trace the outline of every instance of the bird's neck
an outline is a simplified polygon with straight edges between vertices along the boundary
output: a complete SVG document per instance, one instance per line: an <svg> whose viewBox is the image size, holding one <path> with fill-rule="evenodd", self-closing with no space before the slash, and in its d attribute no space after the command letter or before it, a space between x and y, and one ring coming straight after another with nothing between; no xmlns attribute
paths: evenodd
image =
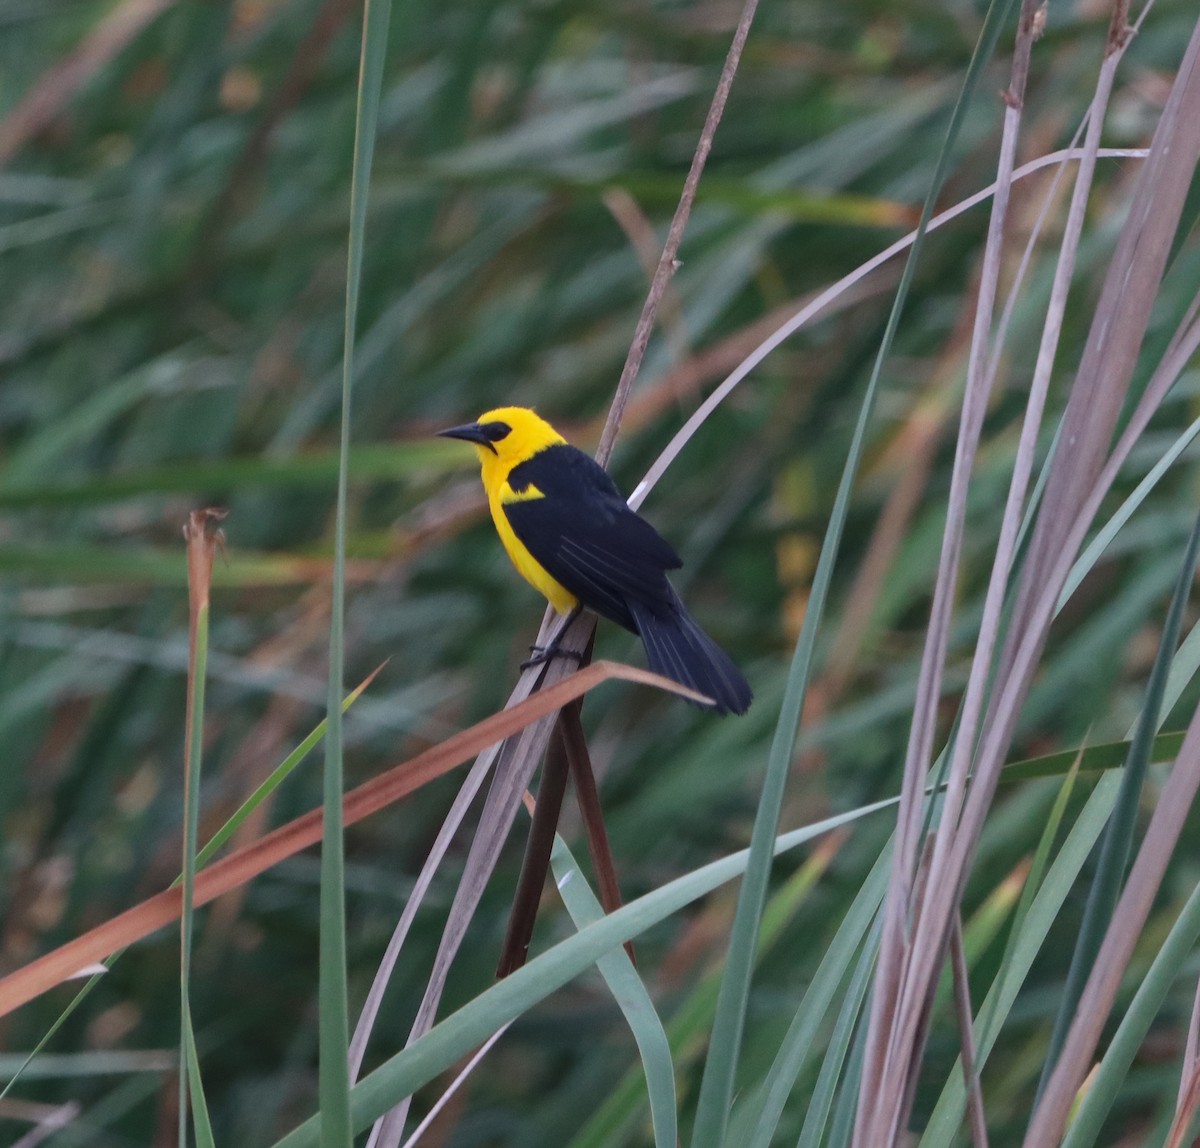
<svg viewBox="0 0 1200 1148"><path fill-rule="evenodd" d="M523 460L515 458L498 456L485 449L481 449L479 453L481 463L483 483L489 492L497 491L507 483L509 474L514 467Z"/></svg>

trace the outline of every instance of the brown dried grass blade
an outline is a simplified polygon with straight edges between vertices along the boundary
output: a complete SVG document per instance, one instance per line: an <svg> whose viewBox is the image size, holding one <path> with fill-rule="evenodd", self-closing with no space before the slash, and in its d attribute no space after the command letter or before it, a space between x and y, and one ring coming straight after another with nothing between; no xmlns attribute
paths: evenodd
<svg viewBox="0 0 1200 1148"><path fill-rule="evenodd" d="M686 688L643 669L602 660L549 687L517 706L497 713L347 793L344 805L345 824L350 825L401 799L499 741L508 738L607 680L618 679L654 686L693 700L704 700ZM0 980L0 1017L76 975L80 970L179 918L182 891L176 888L157 894ZM198 872L196 880L195 904L200 907L321 839L321 810L316 809Z"/></svg>

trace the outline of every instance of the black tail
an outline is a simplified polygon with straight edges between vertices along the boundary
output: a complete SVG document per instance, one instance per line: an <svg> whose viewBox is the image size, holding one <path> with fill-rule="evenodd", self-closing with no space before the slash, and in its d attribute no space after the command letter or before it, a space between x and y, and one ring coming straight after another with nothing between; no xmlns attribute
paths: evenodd
<svg viewBox="0 0 1200 1148"><path fill-rule="evenodd" d="M632 600L627 603L645 647L649 668L714 699L714 712L741 714L746 712L752 699L750 686L727 654L691 617L677 596L673 594L672 610L660 613Z"/></svg>

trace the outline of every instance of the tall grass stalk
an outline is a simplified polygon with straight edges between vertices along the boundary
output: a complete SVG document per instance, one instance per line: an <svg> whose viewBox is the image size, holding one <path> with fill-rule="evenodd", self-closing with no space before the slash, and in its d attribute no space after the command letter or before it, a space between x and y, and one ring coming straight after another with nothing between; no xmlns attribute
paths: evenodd
<svg viewBox="0 0 1200 1148"><path fill-rule="evenodd" d="M366 227L368 197L392 0L366 0L355 127L346 285L340 438L330 625L330 647L321 867L320 940L320 1072L319 1091L322 1148L349 1148L353 1140L350 1123L349 1092L350 1087L343 831L343 744L341 700L344 692L344 638L347 507L355 343Z"/></svg>
<svg viewBox="0 0 1200 1148"><path fill-rule="evenodd" d="M178 1148L188 1148L189 1104L199 1148L213 1148L213 1134L202 1082L191 1011L191 979L194 924L194 902L208 648L211 575L214 557L222 537L216 525L225 515L221 510L193 511L184 527L187 552L189 595L189 655L184 768L184 832L183 836L180 977L181 989L180 1012L181 1018L178 1107Z"/></svg>

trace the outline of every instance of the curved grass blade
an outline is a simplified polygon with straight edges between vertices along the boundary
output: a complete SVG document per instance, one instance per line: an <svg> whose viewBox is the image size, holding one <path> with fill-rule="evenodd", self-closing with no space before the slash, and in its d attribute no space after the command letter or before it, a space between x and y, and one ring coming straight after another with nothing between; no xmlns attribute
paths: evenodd
<svg viewBox="0 0 1200 1148"><path fill-rule="evenodd" d="M624 949L619 946L598 959L597 967L628 1023L641 1057L649 1099L656 1148L675 1148L677 1141L677 1116L674 1068L670 1044L649 992ZM603 918L604 912L565 842L556 834L550 860L558 890L577 928L581 929Z"/></svg>
<svg viewBox="0 0 1200 1148"><path fill-rule="evenodd" d="M478 996L371 1073L351 1091L353 1126L358 1132L489 1037L494 1031L579 975L603 955L744 872L750 851L744 850L699 868L629 903L556 945ZM774 851L784 853L833 830L896 804L895 799L869 805L781 835L774 842ZM314 1116L276 1143L275 1148L315 1148L319 1134L319 1118Z"/></svg>
<svg viewBox="0 0 1200 1148"><path fill-rule="evenodd" d="M1200 419L1196 419L1175 441L1155 464L1082 552L1073 566L1060 596L1058 606L1059 611L1094 566L1108 546L1141 505L1168 470L1200 433Z"/></svg>
<svg viewBox="0 0 1200 1148"><path fill-rule="evenodd" d="M835 836L818 843L808 858L771 898L765 910L756 957L760 961L778 945L785 927L794 917L834 858L841 843ZM571 1140L568 1148L601 1148L628 1140L632 1126L642 1109L644 1080L635 1068L619 1083L589 1121ZM719 966L707 973L666 1025L677 1073L685 1072L702 1047L715 1008L721 971Z"/></svg>

